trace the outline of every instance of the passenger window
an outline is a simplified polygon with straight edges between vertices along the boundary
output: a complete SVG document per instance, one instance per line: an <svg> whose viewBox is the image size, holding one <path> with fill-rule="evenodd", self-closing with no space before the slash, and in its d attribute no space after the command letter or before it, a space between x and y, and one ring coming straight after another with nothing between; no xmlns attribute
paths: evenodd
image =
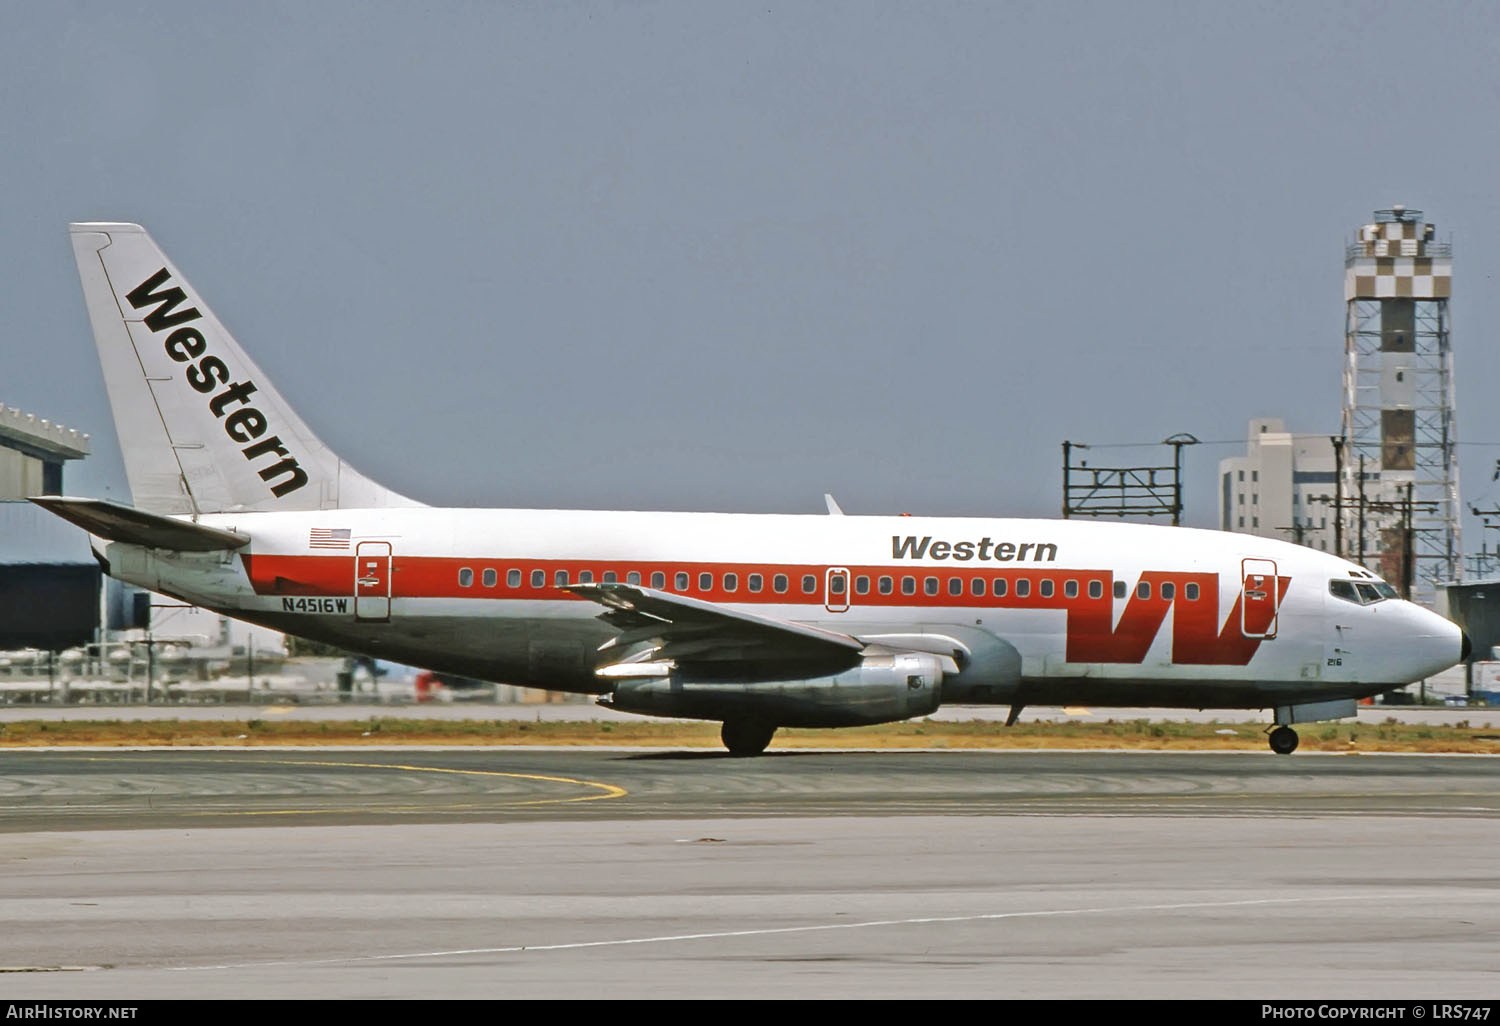
<svg viewBox="0 0 1500 1026"><path fill-rule="evenodd" d="M1358 603L1359 599L1352 582L1341 579L1334 579L1329 582L1329 593L1335 597L1349 602Z"/></svg>
<svg viewBox="0 0 1500 1026"><path fill-rule="evenodd" d="M881 576L878 580L878 590L880 594L885 595L891 594L893 590L893 578L889 576Z"/></svg>
<svg viewBox="0 0 1500 1026"><path fill-rule="evenodd" d="M1054 590L1054 585L1052 579L1044 579L1040 582L1039 593L1041 597L1052 597Z"/></svg>
<svg viewBox="0 0 1500 1026"><path fill-rule="evenodd" d="M855 578L855 590L857 594L863 595L868 594L870 587L870 578L865 575L861 575Z"/></svg>
<svg viewBox="0 0 1500 1026"><path fill-rule="evenodd" d="M637 586L641 584L641 575L639 571L632 571L627 574L627 584Z"/></svg>
<svg viewBox="0 0 1500 1026"><path fill-rule="evenodd" d="M1160 588L1160 597L1165 600L1172 600L1175 596L1175 585L1170 582L1164 582Z"/></svg>
<svg viewBox="0 0 1500 1026"><path fill-rule="evenodd" d="M512 589L521 587L523 577L521 569L516 568L508 569L507 576L507 586Z"/></svg>
<svg viewBox="0 0 1500 1026"><path fill-rule="evenodd" d="M473 569L465 567L460 569L458 575L458 582L460 586L465 588L473 586Z"/></svg>
<svg viewBox="0 0 1500 1026"><path fill-rule="evenodd" d="M493 568L485 568L481 574L481 582L484 587L489 588L495 587L497 583L497 571Z"/></svg>
<svg viewBox="0 0 1500 1026"><path fill-rule="evenodd" d="M1008 581L1004 578L997 578L993 581L992 588L993 596L998 598L1006 596L1008 589Z"/></svg>
<svg viewBox="0 0 1500 1026"><path fill-rule="evenodd" d="M924 579L924 589L926 594L930 596L934 596L938 594L939 590L939 580L935 577L929 576Z"/></svg>
<svg viewBox="0 0 1500 1026"><path fill-rule="evenodd" d="M1138 597L1142 599L1151 599L1151 586L1149 582L1142 581L1138 584L1137 591Z"/></svg>
<svg viewBox="0 0 1500 1026"><path fill-rule="evenodd" d="M612 584L617 582L617 577L615 571L607 571L603 573L602 582L608 584Z"/></svg>
<svg viewBox="0 0 1500 1026"><path fill-rule="evenodd" d="M778 574L773 576L773 590L777 593L784 593L788 591L789 585L789 578L783 574Z"/></svg>
<svg viewBox="0 0 1500 1026"><path fill-rule="evenodd" d="M1113 585L1113 595L1115 599L1126 599L1128 587L1124 580L1116 580Z"/></svg>
<svg viewBox="0 0 1500 1026"><path fill-rule="evenodd" d="M951 596L962 596L964 587L962 578L956 577L951 577L949 581L948 591Z"/></svg>
<svg viewBox="0 0 1500 1026"><path fill-rule="evenodd" d="M748 590L753 593L758 593L762 591L763 587L763 576L759 574L749 574L747 580Z"/></svg>
<svg viewBox="0 0 1500 1026"><path fill-rule="evenodd" d="M580 583L586 584L593 583L593 572L588 570L580 571L579 579Z"/></svg>
<svg viewBox="0 0 1500 1026"><path fill-rule="evenodd" d="M803 575L802 582L802 590L804 594L814 594L817 589L817 579L815 575Z"/></svg>
<svg viewBox="0 0 1500 1026"><path fill-rule="evenodd" d="M1017 597L1025 597L1029 595L1030 589L1030 580L1023 578L1015 581L1015 593Z"/></svg>
<svg viewBox="0 0 1500 1026"><path fill-rule="evenodd" d="M568 585L568 572L565 570L557 570L554 575L554 585L559 588L564 587Z"/></svg>
<svg viewBox="0 0 1500 1026"><path fill-rule="evenodd" d="M1097 580L1093 580L1089 582L1088 594L1091 599L1100 599L1103 595L1103 586L1101 581Z"/></svg>
<svg viewBox="0 0 1500 1026"><path fill-rule="evenodd" d="M986 584L985 579L976 577L971 580L970 585L970 591L973 596L980 597L986 595Z"/></svg>
<svg viewBox="0 0 1500 1026"><path fill-rule="evenodd" d="M713 575L710 573L700 573L698 581L699 590L707 592L713 589Z"/></svg>
<svg viewBox="0 0 1500 1026"><path fill-rule="evenodd" d="M723 577L723 589L728 592L733 592L737 590L738 584L738 575L735 573L726 573Z"/></svg>
<svg viewBox="0 0 1500 1026"><path fill-rule="evenodd" d="M841 596L845 593L847 584L846 579L843 575L835 575L830 578L829 583L829 589L831 594Z"/></svg>
<svg viewBox="0 0 1500 1026"><path fill-rule="evenodd" d="M1189 601L1196 601L1199 597L1199 585L1195 583L1188 583L1184 588L1185 598Z"/></svg>
<svg viewBox="0 0 1500 1026"><path fill-rule="evenodd" d="M903 594L908 595L914 595L916 591L916 582L914 577L910 576L903 576L901 583L901 589Z"/></svg>
<svg viewBox="0 0 1500 1026"><path fill-rule="evenodd" d="M690 578L688 572L678 572L675 576L675 587L677 591L686 592L689 588L689 584Z"/></svg>
<svg viewBox="0 0 1500 1026"><path fill-rule="evenodd" d="M546 575L544 571L539 569L534 569L531 574L531 586L534 588L544 588L546 581Z"/></svg>
<svg viewBox="0 0 1500 1026"><path fill-rule="evenodd" d="M1064 593L1066 598L1077 598L1079 591L1079 586L1077 580L1067 580L1064 585Z"/></svg>
<svg viewBox="0 0 1500 1026"><path fill-rule="evenodd" d="M658 571L652 573L650 580L652 588L658 590L664 590L666 581L665 573Z"/></svg>

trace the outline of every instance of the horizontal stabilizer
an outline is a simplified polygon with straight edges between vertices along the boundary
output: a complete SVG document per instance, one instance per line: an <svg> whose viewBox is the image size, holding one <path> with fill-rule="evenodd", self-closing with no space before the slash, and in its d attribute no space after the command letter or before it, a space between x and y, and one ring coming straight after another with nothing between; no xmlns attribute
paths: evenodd
<svg viewBox="0 0 1500 1026"><path fill-rule="evenodd" d="M98 536L114 541L150 547L183 551L212 551L236 548L246 545L250 540L247 536L98 499L45 496L30 498L32 502Z"/></svg>

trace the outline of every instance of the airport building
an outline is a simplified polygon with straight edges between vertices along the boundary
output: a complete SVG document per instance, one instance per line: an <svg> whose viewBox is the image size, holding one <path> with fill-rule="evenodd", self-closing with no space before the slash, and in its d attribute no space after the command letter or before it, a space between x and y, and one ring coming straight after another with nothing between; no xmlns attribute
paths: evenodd
<svg viewBox="0 0 1500 1026"><path fill-rule="evenodd" d="M89 455L88 436L0 403L0 501L24 501L29 495L62 494L63 469L66 461L81 459Z"/></svg>
<svg viewBox="0 0 1500 1026"><path fill-rule="evenodd" d="M1329 436L1287 433L1280 418L1258 418L1250 421L1246 455L1220 461L1219 523L1223 530L1285 540L1331 553L1335 548L1335 490L1337 471L1333 441Z"/></svg>
<svg viewBox="0 0 1500 1026"><path fill-rule="evenodd" d="M100 623L102 571L90 552L84 533L28 501L29 495L62 494L64 467L67 461L82 459L89 454L88 436L0 403L0 650L35 648L55 651L93 641Z"/></svg>

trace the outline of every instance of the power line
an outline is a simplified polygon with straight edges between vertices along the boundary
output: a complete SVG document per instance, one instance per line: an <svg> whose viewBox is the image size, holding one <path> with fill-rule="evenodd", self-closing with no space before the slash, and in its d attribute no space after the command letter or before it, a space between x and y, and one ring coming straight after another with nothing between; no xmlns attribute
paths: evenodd
<svg viewBox="0 0 1500 1026"><path fill-rule="evenodd" d="M1093 449L1124 448L1147 448L1161 445L1160 440L1151 442L1093 443L1078 447ZM1246 445L1248 438L1226 440L1201 440L1196 444L1209 446L1228 445ZM1500 448L1500 441L1458 441L1450 444L1462 446ZM1278 436L1296 439L1326 439L1331 436L1326 433L1292 434L1277 432Z"/></svg>

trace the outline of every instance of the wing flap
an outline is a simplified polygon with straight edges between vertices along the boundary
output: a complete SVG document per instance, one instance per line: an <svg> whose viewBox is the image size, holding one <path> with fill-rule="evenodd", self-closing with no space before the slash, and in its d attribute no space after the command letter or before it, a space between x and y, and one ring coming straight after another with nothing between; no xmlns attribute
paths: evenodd
<svg viewBox="0 0 1500 1026"><path fill-rule="evenodd" d="M748 669L772 664L794 671L798 663L809 668L856 662L866 645L852 636L804 624L767 617L696 599L630 584L572 584L565 589L607 608L600 618L625 629L600 650L618 649L622 652L634 645L650 644L653 659L727 667L737 663Z"/></svg>

